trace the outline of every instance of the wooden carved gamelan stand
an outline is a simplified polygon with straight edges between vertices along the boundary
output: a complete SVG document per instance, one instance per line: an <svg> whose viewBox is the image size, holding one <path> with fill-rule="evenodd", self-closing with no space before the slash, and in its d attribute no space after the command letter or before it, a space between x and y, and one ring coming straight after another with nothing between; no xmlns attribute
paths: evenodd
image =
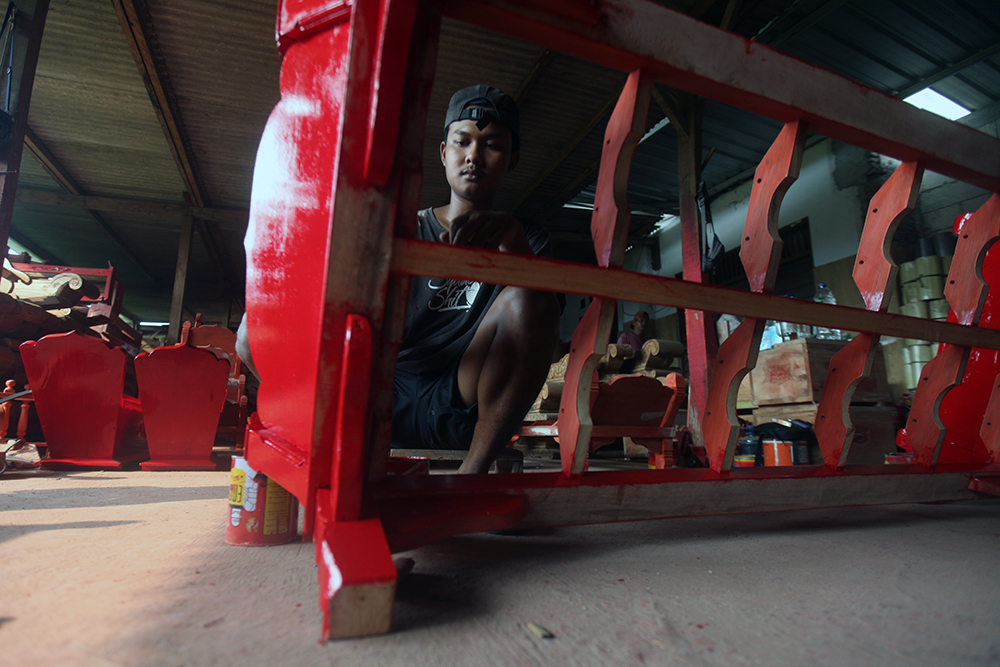
<svg viewBox="0 0 1000 667"><path fill-rule="evenodd" d="M325 637L338 638L388 631L397 575L390 554L465 532L736 512L968 498L974 489L995 488L1000 451L1000 385L996 360L1000 333L982 276L993 263L985 252L1000 232L1000 201L996 195L964 223L946 292L954 312L947 323L885 313L897 270L886 253L898 222L913 207L924 167L997 192L1000 188L1000 141L644 0L555 0L537 3L484 0L283 0L276 30L282 55L281 96L263 134L256 165L248 237L247 309L252 352L262 378L256 415L246 434L248 461L293 493L305 507L305 534L316 544ZM421 155L442 14L630 73L606 132L592 230L599 267L413 241L421 181ZM464 278L596 297L574 335L559 420L563 472L488 476L392 475L389 444L392 380L411 275ZM777 119L786 124L756 172L741 253L751 292L622 271L629 216L625 194L632 152L644 129L653 80ZM745 317L717 354L701 419L711 468L584 473L590 445L589 393L595 365L609 337L615 298ZM807 129L897 158L903 163L871 202L854 274L867 310L777 298L772 293L781 247L776 225L782 197L797 176ZM738 432L734 403L741 378L754 366L764 322L767 318L862 332L833 359L816 421L824 465L731 469ZM921 378L908 431L917 464L845 468L852 434L848 411L853 389L869 372L880 334L947 342ZM968 382L971 368L995 393L942 410L948 388ZM968 436L948 437L958 423L977 425ZM994 360L973 366L970 355Z"/></svg>

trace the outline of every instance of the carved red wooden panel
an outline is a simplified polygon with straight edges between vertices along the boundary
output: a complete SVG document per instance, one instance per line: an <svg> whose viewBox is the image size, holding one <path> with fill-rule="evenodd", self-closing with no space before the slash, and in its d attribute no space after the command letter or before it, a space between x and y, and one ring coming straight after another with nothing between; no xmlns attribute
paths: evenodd
<svg viewBox="0 0 1000 667"><path fill-rule="evenodd" d="M1000 375L994 380L994 385L986 411L980 433L985 445L993 463L1000 463Z"/></svg>
<svg viewBox="0 0 1000 667"><path fill-rule="evenodd" d="M942 347L937 356L924 366L912 403L907 421L906 432L917 462L926 466L932 466L937 463L945 434L945 428L940 419L939 413L941 402L946 392L959 383L964 372L969 353L969 348L950 345Z"/></svg>
<svg viewBox="0 0 1000 667"><path fill-rule="evenodd" d="M631 217L627 199L627 187L634 150L646 129L652 82L640 69L630 73L606 128L591 225L591 229L598 265L622 267Z"/></svg>
<svg viewBox="0 0 1000 667"><path fill-rule="evenodd" d="M607 126L591 226L598 263L602 266L622 266L631 216L627 203L627 186L633 152L645 129L651 86L651 82L639 69L630 74ZM589 414L589 402L593 372L609 341L616 302L612 299L596 298L590 305L586 314L574 332L563 393L560 402L559 426L562 467L565 474L580 474L584 469L593 424Z"/></svg>
<svg viewBox="0 0 1000 667"><path fill-rule="evenodd" d="M922 163L911 162L902 164L878 191L870 203L854 270L854 278L869 311L886 312L895 285L898 269L888 252L899 222L915 208L923 170ZM825 465L839 467L845 465L854 433L850 419L849 408L855 389L861 380L869 376L880 338L877 334L861 333L847 345L837 352L831 361L814 427Z"/></svg>
<svg viewBox="0 0 1000 667"><path fill-rule="evenodd" d="M776 278L782 244L777 232L778 214L783 196L798 175L807 127L802 120L785 124L756 170L740 254L753 292L771 292ZM745 375L754 367L765 321L747 318L721 346L713 370L702 428L710 465L717 471L728 471L731 466L739 430L735 407L739 385Z"/></svg>
<svg viewBox="0 0 1000 667"><path fill-rule="evenodd" d="M845 465L855 430L850 420L849 407L855 389L861 381L869 376L875 355L878 349L880 336L860 333L832 357L828 370L826 380L815 420L814 427L825 465L839 468Z"/></svg>
<svg viewBox="0 0 1000 667"><path fill-rule="evenodd" d="M558 424L561 462L563 472L568 475L582 473L585 466L593 424L590 414L591 388L593 383L597 364L606 351L616 304L614 299L595 298L574 331L560 405Z"/></svg>
<svg viewBox="0 0 1000 667"><path fill-rule="evenodd" d="M952 311L949 320L955 319L961 324L978 325L986 301L989 287L983 279L983 264L988 251L1000 234L1000 196L994 195L971 216L963 217L955 230L958 236L955 251L944 292ZM934 359L924 367L914 398L906 431L918 463L927 466L936 465L940 457L946 429L939 412L946 393L961 382L971 350L967 347L944 345ZM970 443L952 453L961 458L976 458L975 443Z"/></svg>
<svg viewBox="0 0 1000 667"><path fill-rule="evenodd" d="M944 292L959 324L977 324L989 289L982 278L982 265L987 251L1000 234L1000 195L994 194L985 204L964 222L960 229L956 231L958 238L955 251Z"/></svg>
<svg viewBox="0 0 1000 667"><path fill-rule="evenodd" d="M771 292L776 278L783 243L777 233L778 213L784 194L798 176L806 133L806 122L796 121L785 125L760 163L755 174L740 254L752 292Z"/></svg>
<svg viewBox="0 0 1000 667"><path fill-rule="evenodd" d="M710 387L706 413L703 420L703 433L710 466L715 471L728 471L731 467L739 432L739 424L736 418L736 403L739 386L745 376L755 366L765 321L747 317L720 346Z"/></svg>
<svg viewBox="0 0 1000 667"><path fill-rule="evenodd" d="M908 162L900 165L871 200L866 217L865 224L853 272L853 276L868 310L885 313L895 287L899 267L892 261L889 251L893 238L901 220L913 210L916 205L924 168L922 163Z"/></svg>

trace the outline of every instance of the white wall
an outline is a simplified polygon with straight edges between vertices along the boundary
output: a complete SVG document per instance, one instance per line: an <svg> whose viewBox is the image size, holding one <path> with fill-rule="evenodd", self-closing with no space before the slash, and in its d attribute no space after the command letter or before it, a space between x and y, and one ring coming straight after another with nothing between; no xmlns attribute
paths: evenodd
<svg viewBox="0 0 1000 667"><path fill-rule="evenodd" d="M862 207L856 186L838 190L833 178L834 158L830 140L825 140L805 151L799 177L791 186L785 196L779 213L779 228L807 217L809 218L814 265L819 266L857 253L863 226ZM746 220L752 181L748 182L715 200L711 207L717 233L728 251L738 247ZM655 273L672 277L682 271L679 223L660 234L661 258L661 270ZM651 273L648 262L643 270Z"/></svg>
<svg viewBox="0 0 1000 667"><path fill-rule="evenodd" d="M805 151L799 177L785 194L779 214L779 228L809 217L814 265L819 266L857 253L864 222L862 206L857 186L840 189L835 184L833 174L835 163L831 140L827 139ZM747 214L752 180L725 194L712 203L712 212L716 230L727 250L737 248L742 237ZM682 272L679 221L660 232L661 269L652 271L649 246L636 246L626 253L624 268L628 270L672 277ZM618 320L620 326L630 321L637 310L646 309L654 320L675 313L675 308L628 302L618 302ZM580 297L567 294L567 304L562 317L560 337L567 342L584 311L580 309Z"/></svg>

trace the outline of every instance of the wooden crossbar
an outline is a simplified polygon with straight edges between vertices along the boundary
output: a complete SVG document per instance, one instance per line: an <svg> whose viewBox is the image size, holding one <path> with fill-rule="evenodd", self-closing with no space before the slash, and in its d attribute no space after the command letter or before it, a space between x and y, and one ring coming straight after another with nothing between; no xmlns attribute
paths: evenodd
<svg viewBox="0 0 1000 667"><path fill-rule="evenodd" d="M886 335L1000 350L1000 331L835 305L830 305L634 272L537 257L532 257L404 239L394 239L391 268L394 272L421 276L480 280L485 282L581 295L605 297L758 318L771 319L779 312L783 321L854 331L874 332Z"/></svg>

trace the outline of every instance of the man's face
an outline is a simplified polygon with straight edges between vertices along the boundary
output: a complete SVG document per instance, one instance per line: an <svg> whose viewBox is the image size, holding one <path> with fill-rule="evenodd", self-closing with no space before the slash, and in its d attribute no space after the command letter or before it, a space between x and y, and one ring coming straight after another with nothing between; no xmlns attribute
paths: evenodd
<svg viewBox="0 0 1000 667"><path fill-rule="evenodd" d="M637 335L641 335L648 323L648 318L639 317L633 320L633 327L634 331Z"/></svg>
<svg viewBox="0 0 1000 667"><path fill-rule="evenodd" d="M453 192L462 198L474 202L492 205L492 200L507 172L513 169L520 154L512 151L512 137L509 129L495 122L491 123L480 132L474 120L455 121L449 126L447 138L440 146L441 161L445 168L447 180Z"/></svg>

